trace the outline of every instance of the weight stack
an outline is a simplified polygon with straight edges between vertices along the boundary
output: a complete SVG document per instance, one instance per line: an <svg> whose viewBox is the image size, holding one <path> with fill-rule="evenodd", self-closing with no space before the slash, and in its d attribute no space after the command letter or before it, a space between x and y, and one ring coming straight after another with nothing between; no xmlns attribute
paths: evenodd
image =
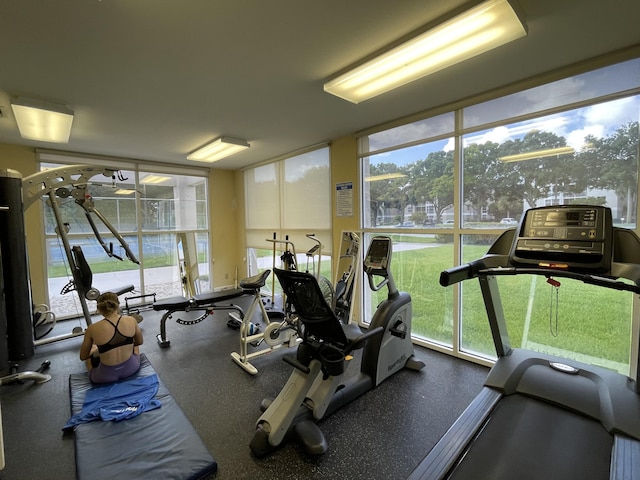
<svg viewBox="0 0 640 480"><path fill-rule="evenodd" d="M7 207L0 210L0 255L2 259L6 321L7 352L9 360L17 361L32 357L34 353L34 347L32 325L32 304L31 299L22 196L22 175L17 171L10 169L0 169L0 207Z"/></svg>

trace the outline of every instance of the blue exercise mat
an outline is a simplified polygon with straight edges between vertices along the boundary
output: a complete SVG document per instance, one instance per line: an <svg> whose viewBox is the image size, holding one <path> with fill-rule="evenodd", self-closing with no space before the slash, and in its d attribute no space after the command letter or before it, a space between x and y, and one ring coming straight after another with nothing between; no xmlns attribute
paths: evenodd
<svg viewBox="0 0 640 480"><path fill-rule="evenodd" d="M74 430L77 480L111 480L115 478L179 480L198 480L213 477L217 469L217 464L198 434L158 376L158 390L152 402L160 401L160 407L145 411L129 419L118 421L92 421L75 425ZM102 388L91 383L87 373L69 375L72 418L82 412L87 394L91 389ZM146 356L141 354L141 370L131 380L157 375Z"/></svg>

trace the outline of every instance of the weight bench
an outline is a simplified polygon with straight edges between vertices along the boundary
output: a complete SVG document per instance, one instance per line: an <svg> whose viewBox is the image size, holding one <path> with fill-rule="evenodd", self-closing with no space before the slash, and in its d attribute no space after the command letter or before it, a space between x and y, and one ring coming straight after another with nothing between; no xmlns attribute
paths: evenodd
<svg viewBox="0 0 640 480"><path fill-rule="evenodd" d="M240 306L233 304L221 305L217 303L241 296L247 292L240 288L224 290L217 292L198 294L190 298L179 296L172 297L156 301L152 307L154 311L165 311L160 321L160 332L156 337L158 342L161 347L169 347L171 342L167 339L166 330L166 323L168 319L171 319L176 312L183 312L200 311L204 313L195 319L187 320L177 318L176 322L182 325L193 325L199 323L217 310L234 310L239 313L241 318L244 318L244 312Z"/></svg>
<svg viewBox="0 0 640 480"><path fill-rule="evenodd" d="M116 422L110 421L95 421L77 425L74 431L77 480L111 480L115 478L137 479L150 478L181 480L201 480L213 477L217 469L217 464L200 437L159 377L159 387L155 398L161 402L160 408L144 412L133 418ZM87 373L69 375L71 415L81 412L87 391L93 387ZM144 354L141 354L141 369L132 378L152 375L156 372Z"/></svg>

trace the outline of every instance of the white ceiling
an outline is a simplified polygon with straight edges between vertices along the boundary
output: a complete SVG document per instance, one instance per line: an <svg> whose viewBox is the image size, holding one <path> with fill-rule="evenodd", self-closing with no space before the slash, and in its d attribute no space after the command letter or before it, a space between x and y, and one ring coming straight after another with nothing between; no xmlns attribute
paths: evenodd
<svg viewBox="0 0 640 480"><path fill-rule="evenodd" d="M466 2L457 0L0 0L0 111L0 142L186 165L207 165L186 160L187 153L221 135L247 139L252 148L214 164L216 168L235 169L285 154L548 71L640 43L640 0L518 0L528 26L528 36L461 64L355 106L323 91L323 81L338 71ZM10 97L25 96L68 104L76 113L69 144L59 145L21 140L10 107Z"/></svg>

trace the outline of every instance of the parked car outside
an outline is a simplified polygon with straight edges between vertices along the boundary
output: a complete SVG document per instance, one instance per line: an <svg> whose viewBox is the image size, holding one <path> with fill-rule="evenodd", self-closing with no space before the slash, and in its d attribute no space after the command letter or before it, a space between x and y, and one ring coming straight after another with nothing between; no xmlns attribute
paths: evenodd
<svg viewBox="0 0 640 480"><path fill-rule="evenodd" d="M501 219L500 224L510 225L514 225L518 223L517 222L514 218L508 217Z"/></svg>

